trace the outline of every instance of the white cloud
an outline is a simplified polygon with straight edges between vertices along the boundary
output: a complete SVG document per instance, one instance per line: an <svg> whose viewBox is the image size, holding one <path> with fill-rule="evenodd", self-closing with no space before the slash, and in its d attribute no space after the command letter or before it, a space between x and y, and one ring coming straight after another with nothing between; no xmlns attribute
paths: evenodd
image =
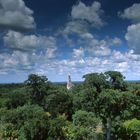
<svg viewBox="0 0 140 140"><path fill-rule="evenodd" d="M81 34L87 31L87 26L86 22L80 21L71 21L67 23L62 33L67 35L68 34L73 34L74 33Z"/></svg>
<svg viewBox="0 0 140 140"><path fill-rule="evenodd" d="M41 68L41 72L42 71L46 72L46 69L54 74L59 74L64 76L68 74L68 73L72 73L74 75L79 75L79 77L81 77L85 74L91 72L104 72L110 70L116 70L122 72L126 77L127 75L127 79L130 79L135 77L136 79L140 78L140 73L138 74L137 72L137 76L135 75L136 71L135 73L136 69L139 73L140 69L140 63L138 60L140 59L140 55L136 55L130 52L124 53L122 53L118 51L114 51L112 56L106 57L86 57L79 59L70 59L54 60L50 62L48 60L48 63L46 64L44 63ZM131 75L128 75L128 73L131 73ZM49 63L49 66L48 64Z"/></svg>
<svg viewBox="0 0 140 140"><path fill-rule="evenodd" d="M46 64L46 63L48 64L49 59L54 57L54 52L52 51L55 51L50 49L52 48L49 48L45 54L41 54L33 53L18 51L14 51L11 53L1 53L0 56L0 62L1 64L0 69L0 73L1 71L5 72L3 71L16 72L20 71L27 72L32 72L37 71L35 70L41 67L41 66ZM51 61L50 62L51 64Z"/></svg>
<svg viewBox="0 0 140 140"><path fill-rule="evenodd" d="M56 48L49 48L47 49L45 54L46 58L54 58L56 55L55 51L56 53Z"/></svg>
<svg viewBox="0 0 140 140"><path fill-rule="evenodd" d="M57 49L56 42L56 38L52 37L53 36L30 35L26 35L22 33L14 31L8 31L8 32L4 38L4 43L8 52L6 53L0 53L0 61L1 65L0 70L1 75L5 70L5 72L7 71L11 72L12 71L17 73L18 71L29 72L35 72L36 68L38 68L48 62L49 59L55 58L57 54L56 53ZM9 50L10 47L10 52Z"/></svg>
<svg viewBox="0 0 140 140"><path fill-rule="evenodd" d="M125 39L127 40L128 46L130 51L136 54L140 54L140 44L139 46L140 42L140 3L136 3L134 4L130 7L126 8L123 13L119 12L119 15L123 18L125 18L130 20L135 23L132 23L134 24L128 26L127 31L125 35Z"/></svg>
<svg viewBox="0 0 140 140"><path fill-rule="evenodd" d="M0 59L1 65L0 69L12 71L15 70L15 71L18 70L25 69L25 68L29 70L29 69L33 69L31 67L30 55L24 52L16 51L12 51L14 52L10 54L8 53L4 53L0 54Z"/></svg>
<svg viewBox="0 0 140 140"><path fill-rule="evenodd" d="M0 26L6 27L11 29L24 30L30 30L35 28L35 23L34 19L32 15L33 15L33 11L26 6L23 0L0 0Z"/></svg>
<svg viewBox="0 0 140 140"><path fill-rule="evenodd" d="M127 61L127 57L119 51L113 51L112 56L113 58L117 63Z"/></svg>
<svg viewBox="0 0 140 140"><path fill-rule="evenodd" d="M140 3L135 3L137 4L134 4L130 7L126 9L125 9L123 13L119 12L119 15L123 18L131 20L134 22L140 22Z"/></svg>
<svg viewBox="0 0 140 140"><path fill-rule="evenodd" d="M40 40L39 39L36 35L25 35L19 32L13 31L7 31L9 32L5 35L7 36L4 36L4 42L7 47L15 49L23 50L27 50L32 49L38 47L39 47Z"/></svg>
<svg viewBox="0 0 140 140"><path fill-rule="evenodd" d="M136 24L135 24L128 26L127 31L127 33L125 35L125 39L127 40L129 47L130 50L134 50L134 53L139 54L140 54L140 23Z"/></svg>
<svg viewBox="0 0 140 140"><path fill-rule="evenodd" d="M14 51L12 55L11 54L11 58L14 59L12 60L16 62L17 60L17 64L19 64L23 66L30 66L31 64L29 55L26 53L25 53L18 51Z"/></svg>
<svg viewBox="0 0 140 140"><path fill-rule="evenodd" d="M81 43L84 47L85 45L85 50L92 56L109 56L111 54L111 50L110 47L113 46L119 46L121 44L121 40L118 38L117 37L113 38L109 38L100 40L96 38L95 37L94 35L88 32L81 34L79 39L80 45Z"/></svg>
<svg viewBox="0 0 140 140"><path fill-rule="evenodd" d="M81 36L84 40L85 39L89 40L94 38L92 34L88 32L83 32L85 33L81 34Z"/></svg>
<svg viewBox="0 0 140 140"><path fill-rule="evenodd" d="M77 20L79 21L76 20L72 20L74 21L68 21L70 22L66 23L65 27L59 30L57 34L60 35L62 35L62 38L63 36L68 46L73 46L77 43L75 43L73 37L71 36L76 35L78 37L86 32L88 32L89 27L87 23L88 22L82 21Z"/></svg>
<svg viewBox="0 0 140 140"><path fill-rule="evenodd" d="M73 6L71 14L72 18L66 25L64 29L60 31L67 41L69 41L77 47L75 48L68 48L73 51L67 52L61 52L62 56L65 53L71 53L72 58L66 59L61 58L55 59L57 49L62 46L57 46L57 39L52 36L35 35L29 34L25 34L15 31L8 31L4 38L4 42L6 49L10 48L10 53L0 53L0 74L5 74L9 71L20 71L36 73L43 74L52 75L52 77L60 75L64 77L69 73L81 77L85 74L91 72L103 72L109 70L117 70L123 72L123 74L127 75L130 80L132 76L133 77L140 78L140 57L139 53L140 51L139 47L140 25L138 24L133 25L129 26L125 37L129 44L130 51L124 53L117 51L112 50L111 46L118 46L121 44L121 40L117 37L113 38L104 38L100 39L89 31L91 24L97 27L103 26L103 22L100 15L102 13L101 6L99 2L94 2L91 6L87 6L83 3L79 1L78 5ZM32 16L32 12L28 15ZM17 24L13 26L17 27L17 25ZM20 28L22 26L18 26Z"/></svg>
<svg viewBox="0 0 140 140"><path fill-rule="evenodd" d="M75 21L75 19L78 20L76 19L80 20L84 20L90 23L96 27L100 27L104 25L104 23L101 18L101 13L102 15L103 11L101 8L101 4L100 3L95 1L96 2L93 2L91 6L86 6L84 3L80 2L76 5L75 5L72 7L71 16Z"/></svg>
<svg viewBox="0 0 140 140"><path fill-rule="evenodd" d="M130 67L128 63L129 62L119 62L121 63L116 63L115 65L115 69L113 70L118 71L122 73L128 71Z"/></svg>
<svg viewBox="0 0 140 140"><path fill-rule="evenodd" d="M42 36L38 35L40 36L34 35L25 35L22 33L14 31L8 31L8 33L4 36L3 40L4 38L4 43L6 47L16 50L33 51L36 49L40 49L47 50L47 51L48 52L49 52L53 53L56 48L56 39L54 37L50 36L46 37L48 36ZM51 50L50 49L51 48L52 48ZM48 49L50 50L48 50L47 49ZM53 52L52 50L53 49Z"/></svg>
<svg viewBox="0 0 140 140"><path fill-rule="evenodd" d="M140 77L139 70L140 72L140 66L138 69L138 67L140 64L140 55L136 54L138 55L132 53L132 51L127 52L123 53L122 53L118 51L114 51L112 57L111 55L110 59L112 62L112 66L114 69L112 70L116 70L122 72L124 75L125 73L126 78L129 79L139 79ZM137 77L136 75L137 72Z"/></svg>
<svg viewBox="0 0 140 140"><path fill-rule="evenodd" d="M83 50L84 48L84 53L86 52L93 56L109 56L111 54L111 50L110 47L113 46L117 46L121 45L122 41L117 37L111 38L102 39L98 39L89 31L90 27L86 22L77 20L73 20L69 22L68 22L65 27L66 28L62 29L61 33L64 37L69 46L82 46ZM83 53L80 48L80 52L78 48L72 50L75 52L73 54L75 58L77 57L76 52L77 54L79 53ZM76 36L74 40L73 37L74 34ZM78 49L78 52L75 51Z"/></svg>
<svg viewBox="0 0 140 140"><path fill-rule="evenodd" d="M13 53L9 54L3 53L5 54L0 54L0 64L1 62L0 70L0 74L4 74L9 71L20 72L20 71L29 72L47 75L48 76L52 78L51 75L56 75L56 77L55 78L60 76L63 77L67 78L67 74L71 72L72 76L76 75L80 78L85 74L91 72L103 72L109 70L116 70L121 72L129 79L133 78L138 79L140 78L140 55L133 54L132 51L126 52L127 53L122 53L118 51L113 51L112 55L103 57L97 56L91 57L93 56L88 56L83 58L75 59L76 58L70 59L48 59L46 55L46 54L29 53L25 52L17 51L13 51ZM137 75L136 73L137 70Z"/></svg>
<svg viewBox="0 0 140 140"><path fill-rule="evenodd" d="M74 58L82 58L84 55L84 50L81 46L79 49L73 49L73 54Z"/></svg>
<svg viewBox="0 0 140 140"><path fill-rule="evenodd" d="M111 49L109 47L105 46L98 46L95 48L89 49L90 52L94 54L96 55L94 56L109 56L111 53Z"/></svg>
<svg viewBox="0 0 140 140"><path fill-rule="evenodd" d="M120 38L116 37L112 39L109 39L110 45L111 46L118 46L122 44L122 42Z"/></svg>

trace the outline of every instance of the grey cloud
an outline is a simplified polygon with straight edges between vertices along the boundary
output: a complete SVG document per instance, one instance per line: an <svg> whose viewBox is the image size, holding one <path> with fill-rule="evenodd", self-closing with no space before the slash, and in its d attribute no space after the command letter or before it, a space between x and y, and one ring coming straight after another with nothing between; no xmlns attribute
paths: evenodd
<svg viewBox="0 0 140 140"><path fill-rule="evenodd" d="M140 22L140 3L136 3L138 4L134 4L130 7L125 9L123 13L121 12L118 13L120 17L125 18L123 19L128 19L134 22Z"/></svg>
<svg viewBox="0 0 140 140"><path fill-rule="evenodd" d="M66 35L69 34L78 33L76 34L81 34L87 31L88 30L88 26L86 22L82 21L71 21L67 23L62 33Z"/></svg>
<svg viewBox="0 0 140 140"><path fill-rule="evenodd" d="M22 30L30 30L35 28L36 27L35 22L33 16L33 11L26 6L23 0L0 0L0 27L4 27L9 29Z"/></svg>
<svg viewBox="0 0 140 140"><path fill-rule="evenodd" d="M129 49L134 51L134 53L139 54L140 54L140 23L136 24L134 24L129 26L128 25L127 32L125 35L125 39L127 40L129 47Z"/></svg>
<svg viewBox="0 0 140 140"><path fill-rule="evenodd" d="M81 34L81 38L79 40L80 43L84 46L85 50L89 52L90 55L95 56L109 56L111 54L111 50L110 47L113 46L117 46L121 44L121 40L118 38L117 37L113 38L109 38L100 40L98 39L92 34L88 32L87 33Z"/></svg>
<svg viewBox="0 0 140 140"><path fill-rule="evenodd" d="M100 3L95 1L96 2L93 2L91 6L86 6L84 3L80 2L76 5L75 5L72 7L71 16L74 20L84 20L90 23L94 26L96 27L100 27L104 25L104 23L102 19L101 20L101 16L103 12L102 8L101 10L101 5Z"/></svg>
<svg viewBox="0 0 140 140"><path fill-rule="evenodd" d="M135 3L130 7L126 8L123 13L121 12L119 12L119 16L125 19L128 19L132 21L133 23L133 24L128 26L127 29L127 31L125 35L125 38L128 44L129 50L131 50L134 52L132 53L139 54L140 54L140 45L139 47L140 41L140 3Z"/></svg>
<svg viewBox="0 0 140 140"><path fill-rule="evenodd" d="M84 55L84 50L81 46L79 49L73 49L73 57L76 58L82 58Z"/></svg>
<svg viewBox="0 0 140 140"><path fill-rule="evenodd" d="M138 67L140 64L140 62L138 61L140 57L140 55L136 55L131 52L131 51L126 53L122 53L118 51L114 51L111 57L97 57L99 56L94 57L88 56L90 57L86 57L79 59L68 59L58 60L48 61L47 65L46 63L42 64L42 65L39 70L40 71L45 73L46 72L46 68L47 66L47 71L51 71L51 72L63 75L65 75L72 72L75 74L81 75L81 78L85 73L94 72L103 72L109 70L117 70L123 72L125 75L129 73L135 73L135 69L137 69L137 71L140 71L140 67ZM127 75L130 80L132 78L136 75L134 75L130 74L132 75ZM140 77L139 73L138 75L137 73L137 77Z"/></svg>
<svg viewBox="0 0 140 140"><path fill-rule="evenodd" d="M16 72L28 71L42 74L46 74L51 73L59 75L67 75L67 74L72 72L75 74L77 74L82 77L85 73L94 72L103 72L109 70L117 70L123 72L124 76L128 76L129 79L136 77L140 77L139 73L138 72L136 76L135 74L135 70L140 71L140 61L137 61L140 59L140 55L133 54L132 51L126 53L122 53L118 51L114 51L111 56L100 57L96 56L94 57L90 56L82 58L76 59L75 58L71 59L64 59L60 60L54 59L51 60L41 56L41 58L38 54L34 54L24 53L20 51L15 51L11 54L0 54L0 61L1 65L0 70L0 74L6 74L7 71L11 71L12 69ZM132 74L130 75L125 75L128 74L130 73Z"/></svg>
<svg viewBox="0 0 140 140"><path fill-rule="evenodd" d="M28 68L29 70L29 66L31 69L30 65L31 67L31 63L29 58L29 54L18 51L14 51L14 52L10 54L8 53L1 53L0 56L1 67L0 68L4 70L10 70L8 71L17 70L21 70L26 67L26 69Z"/></svg>
<svg viewBox="0 0 140 140"><path fill-rule="evenodd" d="M25 35L19 32L13 31L8 31L8 33L3 37L5 46L6 46L8 47L17 50L15 49L20 50L25 50L36 49L34 48L39 47L39 40L37 36L35 35Z"/></svg>
<svg viewBox="0 0 140 140"><path fill-rule="evenodd" d="M56 39L54 37L50 36L44 36L38 35L40 36L34 35L25 35L22 33L14 31L8 31L8 33L3 37L5 46L8 48L10 48L14 50L27 51L33 51L37 49L47 50L49 48L55 48L56 50Z"/></svg>

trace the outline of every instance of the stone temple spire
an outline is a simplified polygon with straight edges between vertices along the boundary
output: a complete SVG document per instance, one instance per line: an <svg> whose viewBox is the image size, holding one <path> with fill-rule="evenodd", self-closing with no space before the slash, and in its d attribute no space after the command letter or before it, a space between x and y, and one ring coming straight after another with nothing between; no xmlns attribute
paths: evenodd
<svg viewBox="0 0 140 140"><path fill-rule="evenodd" d="M71 77L72 76L68 75L67 88L69 91L71 89L73 85L71 81Z"/></svg>

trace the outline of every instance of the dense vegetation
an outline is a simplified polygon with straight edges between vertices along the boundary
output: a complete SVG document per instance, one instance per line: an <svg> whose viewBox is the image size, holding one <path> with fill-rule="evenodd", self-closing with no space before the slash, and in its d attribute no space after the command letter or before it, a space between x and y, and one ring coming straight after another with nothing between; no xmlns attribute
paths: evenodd
<svg viewBox="0 0 140 140"><path fill-rule="evenodd" d="M75 84L71 90L66 90L66 84L54 84L48 81L47 77L43 76L39 76L34 74L29 75L28 79L22 84L14 84L0 85L0 139L5 140L139 140L140 138L140 83L129 83L125 82L124 77L120 72L113 71L109 71L104 73L93 73L87 74L83 76L84 82L79 84Z"/></svg>

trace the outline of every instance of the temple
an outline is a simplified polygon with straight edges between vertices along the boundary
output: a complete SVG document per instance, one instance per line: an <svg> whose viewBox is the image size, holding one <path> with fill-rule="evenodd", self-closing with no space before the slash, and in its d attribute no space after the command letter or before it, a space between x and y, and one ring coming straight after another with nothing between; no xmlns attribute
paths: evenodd
<svg viewBox="0 0 140 140"><path fill-rule="evenodd" d="M71 77L72 76L68 75L67 88L69 91L71 89L73 85L71 81Z"/></svg>

